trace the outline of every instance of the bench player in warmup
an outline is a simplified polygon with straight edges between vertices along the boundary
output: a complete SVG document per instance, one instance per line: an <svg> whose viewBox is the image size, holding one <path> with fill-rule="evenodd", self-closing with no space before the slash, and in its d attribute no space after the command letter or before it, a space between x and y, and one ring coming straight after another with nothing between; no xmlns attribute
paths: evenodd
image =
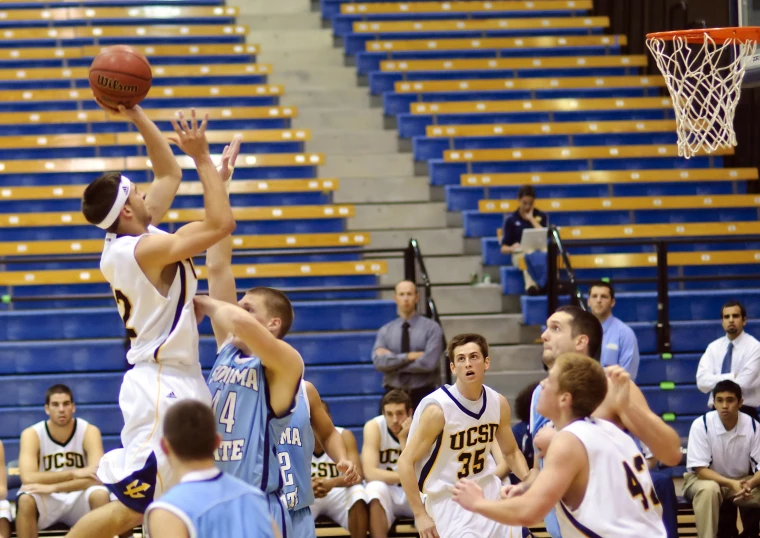
<svg viewBox="0 0 760 538"><path fill-rule="evenodd" d="M286 506L281 499L284 485L276 450L277 443L291 420L300 388L304 367L300 354L283 340L292 326L294 315L292 305L284 293L269 287L251 288L238 302L235 279L231 265L232 237L226 236L209 249L207 256L209 295L196 297L198 316L206 315L210 318L217 344L218 352L208 380L218 432L223 440L215 458L220 469L261 489L267 496L270 512L284 538L293 538L291 519Z"/></svg>
<svg viewBox="0 0 760 538"><path fill-rule="evenodd" d="M487 499L498 499L501 486L501 474L506 473L496 447L500 447L504 459L513 473L520 479L526 479L529 469L511 430L511 413L509 404L505 398L483 383L489 364L487 340L479 334L461 334L453 338L447 345L451 371L456 375L456 384L444 386L422 400L414 414L406 446L399 459L398 470L401 482L414 514L416 527L422 538L518 538L522 536L522 529L509 527L463 509L452 498L452 489L461 478L470 478L481 487ZM423 504L420 492L427 496Z"/></svg>
<svg viewBox="0 0 760 538"><path fill-rule="evenodd" d="M17 501L16 530L19 538L37 538L38 532L59 523L71 526L91 510L110 503L109 492L95 477L95 471L103 454L102 436L99 429L85 420L74 417L76 409L72 392L66 385L57 384L50 387L45 394L45 411L49 418L33 425L23 431L20 439L19 468L22 484Z"/></svg>
<svg viewBox="0 0 760 538"><path fill-rule="evenodd" d="M344 474L343 478L348 485L356 484L361 480L354 462L349 459L343 438L334 426L330 417L325 410L319 393L312 383L302 380L295 409L289 424L282 433L278 445L278 457L284 480L283 491L287 507L290 512L293 528L293 535L299 538L316 538L315 524L311 509L315 497L312 489L311 462L316 440L337 461L336 468Z"/></svg>
<svg viewBox="0 0 760 538"><path fill-rule="evenodd" d="M211 158L205 134L208 118L199 123L194 109L188 122L180 111L172 123L175 133L170 139L194 161L204 193L205 217L203 221L189 223L170 234L155 228L171 205L183 174L166 139L138 105L129 109L120 106L119 111L137 127L145 142L155 178L148 192L143 195L125 175L115 172L105 173L90 184L84 192L82 210L87 220L107 232L100 268L111 287L132 344L126 358L134 367L125 374L119 397L125 424L121 435L123 448L108 452L101 461L97 475L118 500L89 513L74 526L68 535L73 538L111 538L140 524L146 507L173 483L171 470L159 446L162 419L169 406L182 399L196 399L210 403L210 395L201 371L198 353L199 338L193 300L197 287L197 278L191 257L198 255L232 232L235 224L222 177Z"/></svg>
<svg viewBox="0 0 760 538"><path fill-rule="evenodd" d="M151 504L146 512L146 529L149 537L193 538L199 536L205 538L279 538L279 532L271 517L265 494L259 489L220 471L215 467L214 458L221 440L216 431L215 418L211 409L202 402L187 400L174 405L167 413L164 422L164 435L161 445L176 475L180 478L179 483L158 501Z"/></svg>
<svg viewBox="0 0 760 538"><path fill-rule="evenodd" d="M682 457L679 435L659 417L651 411L641 390L628 378L630 396L624 408L610 396L593 412L593 416L610 421L648 446L657 459L670 466L678 465ZM601 349L603 334L601 325L594 315L575 306L562 306L548 318L546 323L547 329L542 335L543 345L543 362L549 369L562 353L575 352L594 358L598 357ZM549 420L536 410L542 389L540 384L534 391L531 406L531 428L536 456L533 470L529 479L518 487L528 488L543 463L542 455L556 432ZM545 520L547 529L553 538L562 538L555 511L551 510ZM626 371L617 365L606 368L607 375L622 375Z"/></svg>
<svg viewBox="0 0 760 538"><path fill-rule="evenodd" d="M621 368L610 375L610 381L598 361L577 353L559 355L543 383L537 410L553 422L558 431L548 448L542 469L527 490L520 485L504 487L505 500L484 499L482 489L475 481L464 479L454 488L454 500L468 510L504 524L527 525L544 518L554 506L563 538L613 537L628 538L666 538L659 501L641 451L632 438L607 420L591 418L592 414L606 398L625 408L630 404L631 386L629 374Z"/></svg>
<svg viewBox="0 0 760 538"><path fill-rule="evenodd" d="M397 466L399 457L406 443L412 414L412 405L410 394L397 388L386 393L381 400L381 414L368 421L364 426L361 459L366 481L365 491L368 505L370 533L373 538L386 538L390 528L398 517L412 517L412 511L400 482Z"/></svg>
<svg viewBox="0 0 760 538"><path fill-rule="evenodd" d="M317 439L311 459L311 480L312 488L315 499L311 507L312 514L315 520L322 515L327 517L349 532L352 538L366 538L368 530L368 517L365 488L361 483L349 483L346 476L341 473L336 463L326 452ZM335 426L345 445L348 460L353 462L360 479L362 474L360 457L355 436L350 430ZM332 419L327 402L322 401L322 405L326 413Z"/></svg>

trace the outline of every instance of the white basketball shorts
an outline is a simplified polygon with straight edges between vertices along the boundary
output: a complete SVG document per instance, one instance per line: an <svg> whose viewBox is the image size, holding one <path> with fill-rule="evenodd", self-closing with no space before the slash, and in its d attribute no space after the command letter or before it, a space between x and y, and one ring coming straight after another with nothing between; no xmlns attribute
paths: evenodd
<svg viewBox="0 0 760 538"><path fill-rule="evenodd" d="M183 399L199 400L211 406L211 395L199 367L190 369L152 363L140 363L125 374L118 401L124 417L124 427L121 434L122 448L108 452L101 460L98 470L98 477L119 500L130 509L143 513L149 504L173 485L172 472L160 447L164 415L170 406Z"/></svg>
<svg viewBox="0 0 760 538"><path fill-rule="evenodd" d="M320 516L327 516L334 522L348 531L348 511L358 502L367 502L366 494L364 485L358 484L348 488L342 487L333 488L325 497L316 499L312 505L311 509L314 519Z"/></svg>
<svg viewBox="0 0 760 538"><path fill-rule="evenodd" d="M383 508L385 512L388 522L389 529L398 517L413 517L413 513L408 503L404 491L401 486L392 486L380 481L371 481L365 487L368 505L373 500L378 500Z"/></svg>
<svg viewBox="0 0 760 538"><path fill-rule="evenodd" d="M434 521L440 538L522 538L522 528L506 526L464 509L448 495L440 495L433 499L428 496L425 505L427 512ZM479 485L483 488L484 498L491 500L499 499L501 483L497 476L493 475L479 480Z"/></svg>
<svg viewBox="0 0 760 538"><path fill-rule="evenodd" d="M86 490L64 493L55 493L44 495L33 493L23 493L23 495L29 495L35 499L38 512L38 530L44 530L58 523L62 523L70 527L74 526L76 522L90 511L89 497L97 491L109 492L104 486L92 486Z"/></svg>

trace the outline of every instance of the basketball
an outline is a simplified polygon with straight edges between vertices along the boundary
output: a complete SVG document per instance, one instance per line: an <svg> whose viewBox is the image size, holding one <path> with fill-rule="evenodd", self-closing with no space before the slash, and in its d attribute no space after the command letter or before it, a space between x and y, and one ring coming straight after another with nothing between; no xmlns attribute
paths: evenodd
<svg viewBox="0 0 760 538"><path fill-rule="evenodd" d="M151 87L152 73L150 65L146 57L138 51L128 46L119 45L108 48L95 57L90 67L89 76L89 83L96 101L107 109L117 110L119 104L129 108L135 106L143 100Z"/></svg>

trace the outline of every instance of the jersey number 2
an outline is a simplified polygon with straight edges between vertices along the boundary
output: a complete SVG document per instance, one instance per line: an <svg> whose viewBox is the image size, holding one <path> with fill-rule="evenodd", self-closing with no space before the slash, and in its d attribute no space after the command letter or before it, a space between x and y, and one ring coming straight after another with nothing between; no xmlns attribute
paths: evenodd
<svg viewBox="0 0 760 538"><path fill-rule="evenodd" d="M292 486L294 483L293 475L290 471L292 466L290 458L289 453L285 452L279 452L278 456L285 487L286 486Z"/></svg>
<svg viewBox="0 0 760 538"><path fill-rule="evenodd" d="M131 303L121 290L115 289L114 292L114 296L122 318L122 320L125 326L127 335L131 340L137 337L136 331L128 325L131 315L132 307Z"/></svg>
<svg viewBox="0 0 760 538"><path fill-rule="evenodd" d="M623 465L626 475L628 488L631 495L634 499L640 497L642 505L645 511L649 509L649 501L647 495L633 470L624 460ZM634 467L638 473L642 473L645 469L644 459L641 455L637 455L633 461ZM652 486L649 496L653 505L657 506L660 502Z"/></svg>
<svg viewBox="0 0 760 538"><path fill-rule="evenodd" d="M461 479L467 477L471 474L477 474L483 471L485 464L485 448L474 451L474 454L470 452L461 452L457 460L462 463L462 467L456 476Z"/></svg>

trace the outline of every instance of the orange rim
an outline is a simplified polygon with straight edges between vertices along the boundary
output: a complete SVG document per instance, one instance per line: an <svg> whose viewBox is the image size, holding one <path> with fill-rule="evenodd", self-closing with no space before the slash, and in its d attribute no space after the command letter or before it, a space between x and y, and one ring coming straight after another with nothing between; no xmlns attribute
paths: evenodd
<svg viewBox="0 0 760 538"><path fill-rule="evenodd" d="M721 44L732 39L740 43L756 42L760 41L760 27L731 27L725 28L696 29L673 31L651 33L646 35L646 40L658 39L669 41L679 38L683 39L690 43L702 43L704 39L705 34L709 35L716 43Z"/></svg>

